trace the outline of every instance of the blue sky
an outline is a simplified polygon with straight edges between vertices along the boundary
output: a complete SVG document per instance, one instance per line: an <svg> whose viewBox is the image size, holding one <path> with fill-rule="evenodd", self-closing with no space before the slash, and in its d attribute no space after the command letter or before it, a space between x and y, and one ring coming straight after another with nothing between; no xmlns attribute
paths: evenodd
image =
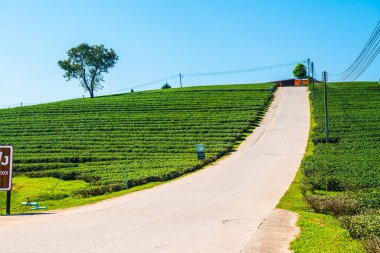
<svg viewBox="0 0 380 253"><path fill-rule="evenodd" d="M317 74L325 70L331 75L340 73L351 64L363 47L380 18L380 0L310 0L306 1L294 0L237 0L233 1L211 0L130 0L120 1L112 0L50 1L28 0L12 1L0 0L0 90L0 106L21 103L36 103L81 97L84 93L77 81L66 82L62 76L63 72L57 65L58 60L65 59L67 50L83 42L91 44L102 44L115 50L119 56L119 62L105 77L105 87L101 93L108 93L155 80L178 73L207 72L242 69L291 62L311 58L315 63ZM184 77L184 86L210 84L261 82L291 77L292 66L281 68L242 74L202 77ZM377 59L359 80L378 80L380 73L380 59ZM167 80L175 87L179 85L178 79ZM156 84L146 88L158 88L162 84Z"/></svg>

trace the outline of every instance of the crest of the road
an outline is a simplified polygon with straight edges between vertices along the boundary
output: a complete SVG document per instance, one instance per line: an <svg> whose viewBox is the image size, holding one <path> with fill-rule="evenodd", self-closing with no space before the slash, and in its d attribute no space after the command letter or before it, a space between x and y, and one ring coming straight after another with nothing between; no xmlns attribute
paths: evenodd
<svg viewBox="0 0 380 253"><path fill-rule="evenodd" d="M270 214L293 180L305 151L309 131L310 115L307 88L287 87L277 91L273 102L260 125L239 147L237 151L204 169L180 179L149 189L90 205L61 211L48 215L0 217L1 248L3 252L182 252L241 252L247 249L260 225Z"/></svg>

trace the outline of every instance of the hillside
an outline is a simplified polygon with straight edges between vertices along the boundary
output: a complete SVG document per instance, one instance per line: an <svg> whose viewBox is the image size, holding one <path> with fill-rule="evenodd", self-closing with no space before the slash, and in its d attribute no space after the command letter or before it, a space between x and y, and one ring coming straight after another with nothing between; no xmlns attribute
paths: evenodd
<svg viewBox="0 0 380 253"><path fill-rule="evenodd" d="M65 180L82 180L87 182L86 186L64 194L62 198L69 196L86 197L119 190L125 188L124 178L127 171L129 187L156 181L165 181L195 170L228 152L245 133L259 122L272 96L269 84L256 84L252 85L235 85L200 87L177 89L159 90L100 97L93 99L79 99L26 107L0 110L0 143L14 146L14 167L15 175L35 178L48 177L61 178ZM199 162L196 156L195 147L199 142L206 145L206 161Z"/></svg>
<svg viewBox="0 0 380 253"><path fill-rule="evenodd" d="M352 83L330 84L328 90L330 143L324 143L325 134L324 121L323 87L319 86L316 89L316 99L312 102L313 114L316 126L313 130L311 138L315 145L313 154L305 158L302 169L312 194L306 198L315 210L322 213L333 214L339 218L344 227L348 229L355 238L364 239L369 252L380 252L380 228L379 224L380 200L380 159L379 155L380 131L380 85L376 82L368 83L358 82Z"/></svg>

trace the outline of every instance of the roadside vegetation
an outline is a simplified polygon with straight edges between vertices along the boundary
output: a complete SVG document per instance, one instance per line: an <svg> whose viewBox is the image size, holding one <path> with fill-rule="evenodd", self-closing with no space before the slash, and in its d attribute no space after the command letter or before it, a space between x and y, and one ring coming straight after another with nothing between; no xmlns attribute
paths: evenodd
<svg viewBox="0 0 380 253"><path fill-rule="evenodd" d="M0 132L5 133L0 136L0 143L14 146L14 184L12 209L21 212L20 201L37 201L49 208L59 208L89 203L109 194L129 188L144 185L150 183L167 181L198 169L222 156L232 150L233 146L258 124L271 100L274 86L270 84L251 84L246 85L230 85L157 90L85 99L79 99L41 105L0 110ZM198 162L195 148L198 143L204 144L206 149L206 159ZM1 191L0 200L1 212L5 207L5 194Z"/></svg>
<svg viewBox="0 0 380 253"><path fill-rule="evenodd" d="M303 160L299 174L292 186L279 204L279 207L298 212L301 216L298 224L301 228L301 234L292 244L292 248L297 252L365 252L380 252L380 159L378 155L380 148L380 85L374 82L370 83L350 83L330 84L328 94L329 108L330 134L329 143L324 143L324 116L323 87L317 85L315 100L311 102L312 108L312 120L313 124L308 147L308 151ZM349 237L362 241L362 246ZM322 247L331 247L328 251L320 250ZM340 232L330 233L329 228ZM288 204L295 202L295 208ZM312 247L304 249L305 245L309 245ZM321 251L312 250L313 247Z"/></svg>

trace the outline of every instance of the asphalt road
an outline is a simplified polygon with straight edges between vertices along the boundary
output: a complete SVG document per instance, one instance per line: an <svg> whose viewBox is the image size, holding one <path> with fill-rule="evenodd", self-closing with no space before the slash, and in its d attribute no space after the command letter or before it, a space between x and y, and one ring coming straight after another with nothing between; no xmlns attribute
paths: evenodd
<svg viewBox="0 0 380 253"><path fill-rule="evenodd" d="M0 217L0 252L6 252L182 252L241 252L247 248L258 227L274 208L291 183L299 166L305 150L309 129L309 105L306 88L292 88L279 88L273 102L261 124L233 154L202 170L175 181L146 190L86 206L44 215Z"/></svg>

